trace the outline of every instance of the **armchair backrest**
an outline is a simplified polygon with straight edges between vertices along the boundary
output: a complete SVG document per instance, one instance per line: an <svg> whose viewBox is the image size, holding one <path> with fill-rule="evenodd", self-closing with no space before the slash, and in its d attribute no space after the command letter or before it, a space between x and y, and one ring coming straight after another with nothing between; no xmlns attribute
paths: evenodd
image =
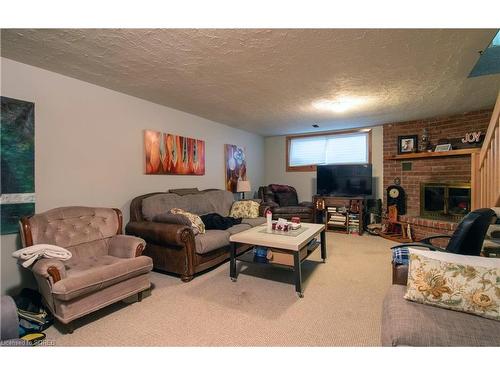
<svg viewBox="0 0 500 375"><path fill-rule="evenodd" d="M259 187L258 192L257 194L258 198L262 200L263 204L267 204L272 203L278 204L273 192L272 191L269 187L270 186L263 186Z"/></svg>
<svg viewBox="0 0 500 375"><path fill-rule="evenodd" d="M446 250L457 254L466 255L472 255L479 256L487 230L490 224L492 224L496 218L495 212L488 208L481 208L468 213L459 224L456 229L447 245Z"/></svg>
<svg viewBox="0 0 500 375"><path fill-rule="evenodd" d="M270 185L259 188L259 197L265 203L273 202L281 206L295 205L298 204L298 196L295 188L291 186L287 185L274 184L270 184ZM285 203L283 204L277 196L281 194L287 194L288 196L287 201L292 201L294 203ZM293 198L290 200L290 194Z"/></svg>
<svg viewBox="0 0 500 375"><path fill-rule="evenodd" d="M20 227L23 246L30 246L36 244L52 244L66 248L72 252L73 256L101 256L107 254L109 237L122 233L122 215L120 210L109 208L98 208L75 206L54 209L28 217L21 218Z"/></svg>

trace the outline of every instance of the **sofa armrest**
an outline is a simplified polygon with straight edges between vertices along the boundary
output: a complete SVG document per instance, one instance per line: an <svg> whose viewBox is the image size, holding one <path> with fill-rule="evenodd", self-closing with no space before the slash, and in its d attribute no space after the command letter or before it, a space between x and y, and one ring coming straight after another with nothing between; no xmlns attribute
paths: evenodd
<svg viewBox="0 0 500 375"><path fill-rule="evenodd" d="M280 207L281 206L277 203L272 201L264 201L260 204L267 206L271 208L271 209Z"/></svg>
<svg viewBox="0 0 500 375"><path fill-rule="evenodd" d="M139 221L132 222L129 222L126 227L126 233L140 237L146 241L160 245L184 246L191 237L194 242L194 234L192 227L179 224L173 224L157 222Z"/></svg>
<svg viewBox="0 0 500 375"><path fill-rule="evenodd" d="M300 201L299 206L307 207L313 209L314 206L312 202L306 201L302 202L301 203Z"/></svg>
<svg viewBox="0 0 500 375"><path fill-rule="evenodd" d="M145 241L141 238L133 236L127 235L116 235L111 237L108 248L108 254L115 257L122 258L132 258L137 257L141 255L145 247Z"/></svg>
<svg viewBox="0 0 500 375"><path fill-rule="evenodd" d="M266 203L261 203L259 206L259 216L263 217L267 217L265 215L267 210L271 210L271 206L270 206Z"/></svg>
<svg viewBox="0 0 500 375"><path fill-rule="evenodd" d="M42 277L50 280L52 284L57 282L62 279L66 278L66 270L64 265L59 259L42 258L35 262L31 269L33 273Z"/></svg>

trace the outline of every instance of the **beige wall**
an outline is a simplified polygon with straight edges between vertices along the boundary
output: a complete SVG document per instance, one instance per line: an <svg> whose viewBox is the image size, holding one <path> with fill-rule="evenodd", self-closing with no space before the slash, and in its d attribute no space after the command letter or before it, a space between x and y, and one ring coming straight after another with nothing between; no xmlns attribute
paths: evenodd
<svg viewBox="0 0 500 375"><path fill-rule="evenodd" d="M1 59L1 95L35 103L35 183L37 212L64 205L81 205L115 207L120 208L124 214L124 222L128 222L130 201L133 197L144 193L182 187L224 188L224 143L246 146L249 178L254 189L264 182L263 161L264 150L262 137L179 111L84 82L6 59ZM206 174L202 176L149 176L143 174L143 129L154 129L206 140ZM1 292L12 291L20 286L22 275L10 254L18 247L16 234L1 237Z"/></svg>
<svg viewBox="0 0 500 375"><path fill-rule="evenodd" d="M301 201L310 201L312 197L316 192L316 172L286 172L286 140L285 136L279 136L265 138L265 184L277 183L290 185L295 187ZM383 126L372 127L372 153L373 175L375 179L375 195L378 199L383 197Z"/></svg>

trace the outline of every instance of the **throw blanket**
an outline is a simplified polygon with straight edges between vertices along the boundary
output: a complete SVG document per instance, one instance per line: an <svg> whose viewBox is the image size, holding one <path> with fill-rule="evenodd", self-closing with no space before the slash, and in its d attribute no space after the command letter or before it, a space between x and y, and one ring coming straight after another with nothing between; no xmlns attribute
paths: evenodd
<svg viewBox="0 0 500 375"><path fill-rule="evenodd" d="M242 218L224 217L219 214L215 213L212 213L201 216L200 217L203 222L205 226L205 229L210 230L210 229L225 230L233 226L241 223Z"/></svg>
<svg viewBox="0 0 500 375"><path fill-rule="evenodd" d="M58 259L62 261L70 259L72 255L70 251L64 248L55 245L45 244L38 244L36 245L30 246L16 251L12 253L12 256L24 262L21 263L23 267L27 268L40 258L49 258Z"/></svg>

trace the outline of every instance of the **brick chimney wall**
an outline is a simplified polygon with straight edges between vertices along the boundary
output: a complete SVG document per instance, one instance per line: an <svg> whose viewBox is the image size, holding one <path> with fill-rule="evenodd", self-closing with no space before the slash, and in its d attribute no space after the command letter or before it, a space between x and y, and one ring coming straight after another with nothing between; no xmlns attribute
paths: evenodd
<svg viewBox="0 0 500 375"><path fill-rule="evenodd" d="M387 124L383 124L384 160L384 194L387 187L393 183L396 177L400 178L402 186L406 193L407 199L407 216L418 216L420 211L420 182L465 182L470 183L471 177L471 160L469 155L419 159L404 160L412 164L411 171L402 171L402 160L385 160L386 157L397 155L397 144L398 136L407 135L418 135L419 144L424 127L428 131L430 143L435 147L439 139L450 138L462 138L467 132L480 131L485 135L493 110L481 110L456 115L420 120ZM415 228L419 233L418 238L425 236L427 231L417 227ZM439 228L440 223L436 223L437 233L444 228Z"/></svg>

